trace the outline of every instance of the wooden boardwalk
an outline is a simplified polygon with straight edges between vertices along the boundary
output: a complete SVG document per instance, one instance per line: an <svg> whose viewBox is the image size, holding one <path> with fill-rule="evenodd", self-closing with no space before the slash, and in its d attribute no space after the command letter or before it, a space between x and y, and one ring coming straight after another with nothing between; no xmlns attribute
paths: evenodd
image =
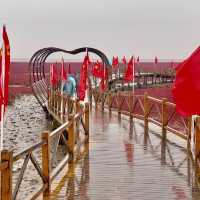
<svg viewBox="0 0 200 200"><path fill-rule="evenodd" d="M167 141L161 140L161 128L149 123L149 134L144 134L143 122L139 120L135 119L130 123L124 116L120 118L113 113L112 117L106 112L103 113L92 111L90 117L90 131L89 154L87 155L72 167L70 171L66 174L65 168L56 179L52 182L52 191L50 199L97 200L105 199L106 200L122 200L135 199L139 200L174 199L179 199L183 200L190 199L196 200L200 198L200 193L195 180L195 171L191 161L187 155L186 141L173 135L168 137ZM177 143L173 143L174 139Z"/></svg>

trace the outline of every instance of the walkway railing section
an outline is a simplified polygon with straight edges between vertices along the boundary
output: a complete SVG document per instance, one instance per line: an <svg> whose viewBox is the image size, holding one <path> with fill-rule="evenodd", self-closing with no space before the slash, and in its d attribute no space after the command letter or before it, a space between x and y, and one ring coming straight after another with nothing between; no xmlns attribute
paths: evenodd
<svg viewBox="0 0 200 200"><path fill-rule="evenodd" d="M157 125L161 128L162 137L166 137L166 133L172 133L178 136L187 141L187 148L191 151L191 142L194 142L195 155L194 156L196 161L200 159L200 131L197 135L197 133L200 129L200 117L197 116L195 125L194 138L191 138L191 133L192 121L191 117L185 117L176 112L176 104L169 102L165 98L159 99L149 96L147 92L143 95L133 95L133 93L127 92L119 92L115 93L113 92L101 93L97 90L93 90L93 97L95 104L96 110L100 104L103 112L105 107L108 108L110 115L113 109L118 112L118 115L124 114L130 116L130 119L133 119L133 117L140 119L144 121L144 132L148 134L148 127L150 122Z"/></svg>
<svg viewBox="0 0 200 200"><path fill-rule="evenodd" d="M84 155L88 152L89 130L89 103L84 103L80 104L79 102L69 99L68 100L68 105L72 104L76 104L76 109L68 111L69 108L64 107L64 110L68 113L66 118L64 117L60 118L61 115L59 114L61 111L59 106L60 100L60 95L55 94L53 95L54 99L50 104L49 111L56 116L59 121L64 123L52 132L47 131L41 132L41 141L20 153L14 156L12 151L3 150L1 154L2 161L0 166L1 174L1 200L15 200L20 189L21 184L26 170L28 170L27 166L29 161L31 161L35 169L39 175L43 183L42 187L33 195L31 199L35 199L43 193L43 199L46 200L48 199L51 192L51 184L52 182L64 167L68 166L68 170ZM23 160L23 164L22 166L14 188L13 187L13 176L12 172L15 164L19 160ZM57 159L57 162L55 166L55 158L57 154L59 143L60 140L64 145L65 152L64 157ZM56 137L57 139L55 145L52 145L53 141ZM41 152L40 156L35 156L36 152ZM81 131L81 124L83 132ZM53 146L56 147L54 151ZM64 97L64 102L66 100Z"/></svg>

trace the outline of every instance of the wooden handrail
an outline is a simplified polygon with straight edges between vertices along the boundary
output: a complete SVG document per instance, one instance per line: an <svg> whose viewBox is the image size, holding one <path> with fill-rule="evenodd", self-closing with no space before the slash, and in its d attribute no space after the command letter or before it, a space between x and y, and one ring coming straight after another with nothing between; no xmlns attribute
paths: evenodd
<svg viewBox="0 0 200 200"><path fill-rule="evenodd" d="M162 100L160 99L158 99L154 97L148 96L148 99L158 103L162 103Z"/></svg>
<svg viewBox="0 0 200 200"><path fill-rule="evenodd" d="M148 122L151 122L158 126L162 127L162 132L164 133L168 130L172 130L172 134L173 133L182 138L187 140L190 134L188 131L189 129L185 132L181 132L180 130L176 130L170 123L174 116L170 113L168 113L170 108L173 112L174 109L175 111L176 105L175 104L167 101L167 99L164 100L160 99L150 96L146 93L143 95L131 95L132 97L132 101L127 101L128 107L128 111L122 109L124 109L121 103L118 106L118 103L113 104L115 100L115 102L120 102L116 100L119 98L126 98L126 97L130 99L130 92L121 92L121 91L117 93L112 92L108 92L105 94L107 99L108 105L109 113L111 113L113 109L114 110L118 112L118 115L122 113L130 116L134 116L136 118L144 120L144 131L147 132L148 128ZM161 110L161 117L159 120L154 118L151 114L152 113L152 109L154 109L154 105L156 108L158 104ZM142 112L143 109L143 112L139 113L137 113L135 106L141 107L140 108ZM94 91L93 95L97 95L100 96L103 95L97 92L98 91L93 90ZM184 120L182 116L180 116L181 120ZM138 105L136 105L137 100L138 101L139 101ZM186 121L185 124L189 124ZM129 108L133 107L133 109ZM98 98L101 99L101 97ZM142 98L143 100L140 99Z"/></svg>
<svg viewBox="0 0 200 200"><path fill-rule="evenodd" d="M39 148L46 143L43 141L41 142L37 142L39 143L35 144L19 153L13 157L13 162L16 162L17 161L28 154L36 150L36 149L40 149Z"/></svg>
<svg viewBox="0 0 200 200"><path fill-rule="evenodd" d="M41 141L37 143L26 149L14 156L12 152L6 151L2 151L2 161L0 165L1 177L1 181L7 184L1 184L1 200L15 200L17 196L23 177L24 173L27 168L27 164L30 159L41 178L43 182L43 186L38 192L33 195L31 199L36 199L43 192L43 199L45 200L49 199L49 197L51 190L51 183L60 171L65 167L67 163L71 163L74 161L73 157L73 153L75 146L75 136L74 127L75 123L79 122L82 117L81 122L85 130L85 134L86 142L88 142L89 130L89 104L85 102L82 109L77 100L70 99L67 97L61 97L59 92L52 92L52 95L49 95L48 106L49 104L49 113L54 115L52 116L61 124L58 128L51 132L46 131L41 134ZM58 136L63 136L63 131L68 130L68 140L65 145L70 151L58 165L51 171L51 160L50 156L51 148L51 140ZM12 197L12 171L13 165L17 160L24 158L24 163L20 173L19 180L18 179ZM33 155L33 151L37 150L42 148L42 170L37 161ZM62 109L67 110L65 117L66 122L63 123L63 114L61 111L61 104L64 99L66 103ZM52 98L53 95L56 98Z"/></svg>

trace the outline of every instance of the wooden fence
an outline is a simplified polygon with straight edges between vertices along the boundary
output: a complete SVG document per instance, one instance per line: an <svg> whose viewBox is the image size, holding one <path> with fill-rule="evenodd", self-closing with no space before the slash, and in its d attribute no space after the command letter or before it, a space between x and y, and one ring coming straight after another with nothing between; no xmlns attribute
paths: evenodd
<svg viewBox="0 0 200 200"><path fill-rule="evenodd" d="M75 109L70 110L70 112L66 109L71 109L64 107L63 109L65 113L61 113L61 107L59 107L60 99L61 97L55 93L53 101L49 100L49 110L52 115L56 117L59 122L63 124L53 131L54 132L45 131L41 133L41 141L20 153L14 156L12 151L2 150L1 157L2 161L0 166L1 174L1 200L15 200L19 191L23 178L25 171L28 170L27 165L30 160L38 173L43 183L42 187L33 195L31 199L35 199L43 193L43 199L48 200L51 192L51 184L52 182L63 168L68 164L68 170L72 167L73 163L80 159L84 155L88 152L89 132L89 103L84 103L80 104L80 102L69 99L68 100L63 97L62 98L69 103L67 104L62 103L66 106L72 105L76 105ZM55 167L52 165L54 161L55 156L57 153L59 141L62 140L66 151L64 156ZM12 182L13 176L12 171L16 161L23 159L23 164L22 166L14 188ZM57 138L56 148L53 152L52 142L54 138ZM41 160L34 155L35 150L41 152ZM80 138L80 126L82 126L84 136ZM67 118L64 116L67 115Z"/></svg>
<svg viewBox="0 0 200 200"><path fill-rule="evenodd" d="M192 121L191 117L185 117L176 112L176 105L173 103L167 101L167 99L159 99L149 96L147 92L143 95L134 95L129 92L119 92L115 93L111 92L104 93L100 93L96 90L93 90L93 97L95 104L96 110L100 104L102 112L106 106L111 114L113 109L118 112L118 115L124 114L130 117L131 120L134 117L144 121L144 133L148 133L149 122L158 125L162 130L162 134L165 138L167 133L171 133L176 135L187 141L187 148L191 151L190 143L191 145L191 139L193 139L195 144L195 160L200 160L200 117L197 117L195 125L195 138L191 138L191 131ZM199 130L199 134L197 133Z"/></svg>

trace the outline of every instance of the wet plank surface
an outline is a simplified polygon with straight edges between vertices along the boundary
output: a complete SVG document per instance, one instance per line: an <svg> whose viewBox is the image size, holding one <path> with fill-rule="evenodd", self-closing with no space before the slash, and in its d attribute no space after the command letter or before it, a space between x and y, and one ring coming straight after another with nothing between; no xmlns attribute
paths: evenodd
<svg viewBox="0 0 200 200"><path fill-rule="evenodd" d="M189 199L198 200L200 197L200 193L194 179L194 172L192 164L183 147L186 146L185 142L180 140L173 136L168 136L169 141L162 141L159 133L161 129L153 125L150 125L149 135L144 136L143 124L140 120L135 120L131 123L125 119L120 119L114 115L111 117L106 113L92 111L90 119L90 146L89 154L73 167L68 174L64 173L68 170L65 169L53 183L52 188L53 192L49 199L92 200L116 200L121 199L125 200L132 199L143 200L170 199L181 200ZM176 143L172 142L176 140Z"/></svg>

